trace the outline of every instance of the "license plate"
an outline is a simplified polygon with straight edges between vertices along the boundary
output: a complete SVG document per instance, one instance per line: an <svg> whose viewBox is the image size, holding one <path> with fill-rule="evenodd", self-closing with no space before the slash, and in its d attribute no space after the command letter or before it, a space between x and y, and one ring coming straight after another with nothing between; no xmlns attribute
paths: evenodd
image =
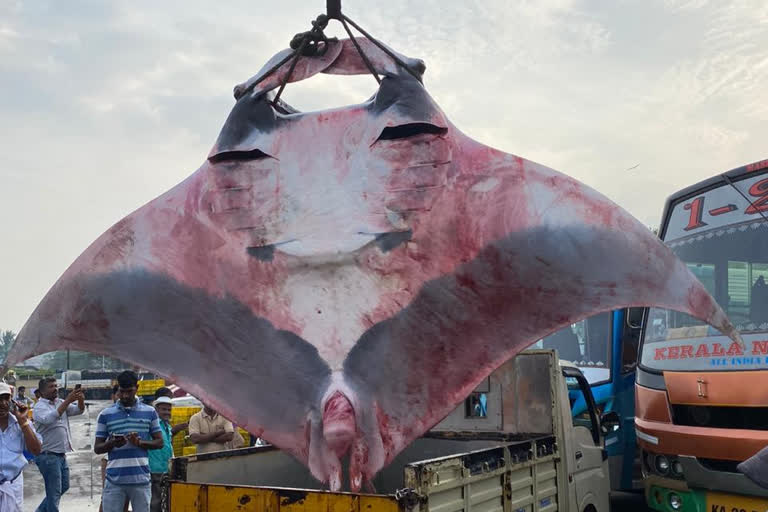
<svg viewBox="0 0 768 512"><path fill-rule="evenodd" d="M716 493L707 493L707 503L706 512L768 512L768 499L764 499L735 495Z"/></svg>

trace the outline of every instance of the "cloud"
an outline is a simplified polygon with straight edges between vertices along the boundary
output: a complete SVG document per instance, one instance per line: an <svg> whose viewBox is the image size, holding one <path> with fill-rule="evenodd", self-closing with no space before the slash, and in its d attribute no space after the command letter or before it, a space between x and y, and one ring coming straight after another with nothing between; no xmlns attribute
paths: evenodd
<svg viewBox="0 0 768 512"><path fill-rule="evenodd" d="M393 0L389 2L365 0L344 3L348 14L374 35L406 55L426 59L426 86L454 123L473 138L572 174L610 197L649 225L658 223L665 197L676 190L729 168L766 157L762 134L768 115L768 57L760 50L768 45L768 4L762 1L637 0L597 3L580 0ZM325 3L293 0L264 4L238 0L215 5L198 0L184 2L10 1L0 3L0 165L0 241L3 245L0 279L7 291L0 299L0 327L18 329L67 264L112 223L189 175L203 161L233 103L232 87L247 78L322 11ZM322 77L286 88L285 100L307 110L360 102L376 90L371 77ZM344 36L340 26L333 24L328 35ZM628 174L625 169L638 163L640 167Z"/></svg>

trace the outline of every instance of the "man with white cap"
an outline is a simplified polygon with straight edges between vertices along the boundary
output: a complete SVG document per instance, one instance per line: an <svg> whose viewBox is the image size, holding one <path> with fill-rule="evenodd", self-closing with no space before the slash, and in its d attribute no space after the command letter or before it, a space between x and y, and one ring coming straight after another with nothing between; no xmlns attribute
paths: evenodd
<svg viewBox="0 0 768 512"><path fill-rule="evenodd" d="M169 471L169 462L173 455L172 439L173 433L170 423L172 407L172 400L166 396L158 396L153 404L160 420L160 426L163 439L163 447L159 449L149 450L148 454L151 477L151 493L150 512L160 512L166 508L163 505L163 480Z"/></svg>
<svg viewBox="0 0 768 512"><path fill-rule="evenodd" d="M0 512L20 512L23 504L23 478L22 471L28 462L23 454L25 450L35 455L40 454L42 447L41 439L27 417L28 409L26 404L14 402L11 397L11 387L7 384L0 381Z"/></svg>

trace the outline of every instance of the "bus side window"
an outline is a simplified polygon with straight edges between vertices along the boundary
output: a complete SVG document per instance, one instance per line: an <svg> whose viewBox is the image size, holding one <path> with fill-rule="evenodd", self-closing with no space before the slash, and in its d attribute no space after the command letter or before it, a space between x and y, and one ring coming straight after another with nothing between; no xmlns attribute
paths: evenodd
<svg viewBox="0 0 768 512"><path fill-rule="evenodd" d="M645 308L629 308L624 311L625 319L621 342L622 350L622 373L629 373L635 370L637 363L640 334Z"/></svg>

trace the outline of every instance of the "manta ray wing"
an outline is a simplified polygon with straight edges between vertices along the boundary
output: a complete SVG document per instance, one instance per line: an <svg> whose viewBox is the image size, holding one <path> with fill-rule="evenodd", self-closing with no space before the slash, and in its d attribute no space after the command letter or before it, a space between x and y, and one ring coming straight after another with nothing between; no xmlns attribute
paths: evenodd
<svg viewBox="0 0 768 512"><path fill-rule="evenodd" d="M407 304L392 300L390 318L371 327L350 352L344 364L344 376L360 402L370 407L355 410L359 432L352 445L352 477L362 481L369 480L404 448L451 412L483 379L510 357L560 328L597 313L630 306L654 305L688 313L739 339L732 326L702 284L693 277L685 265L644 226L606 198L569 177L536 164L486 148L457 136L460 149L456 153L470 156L458 165L465 170L454 182L454 187L432 206L432 216L424 217L413 235L413 286L420 290ZM416 276L440 274L425 282ZM432 266L442 267L440 272L430 272Z"/></svg>

